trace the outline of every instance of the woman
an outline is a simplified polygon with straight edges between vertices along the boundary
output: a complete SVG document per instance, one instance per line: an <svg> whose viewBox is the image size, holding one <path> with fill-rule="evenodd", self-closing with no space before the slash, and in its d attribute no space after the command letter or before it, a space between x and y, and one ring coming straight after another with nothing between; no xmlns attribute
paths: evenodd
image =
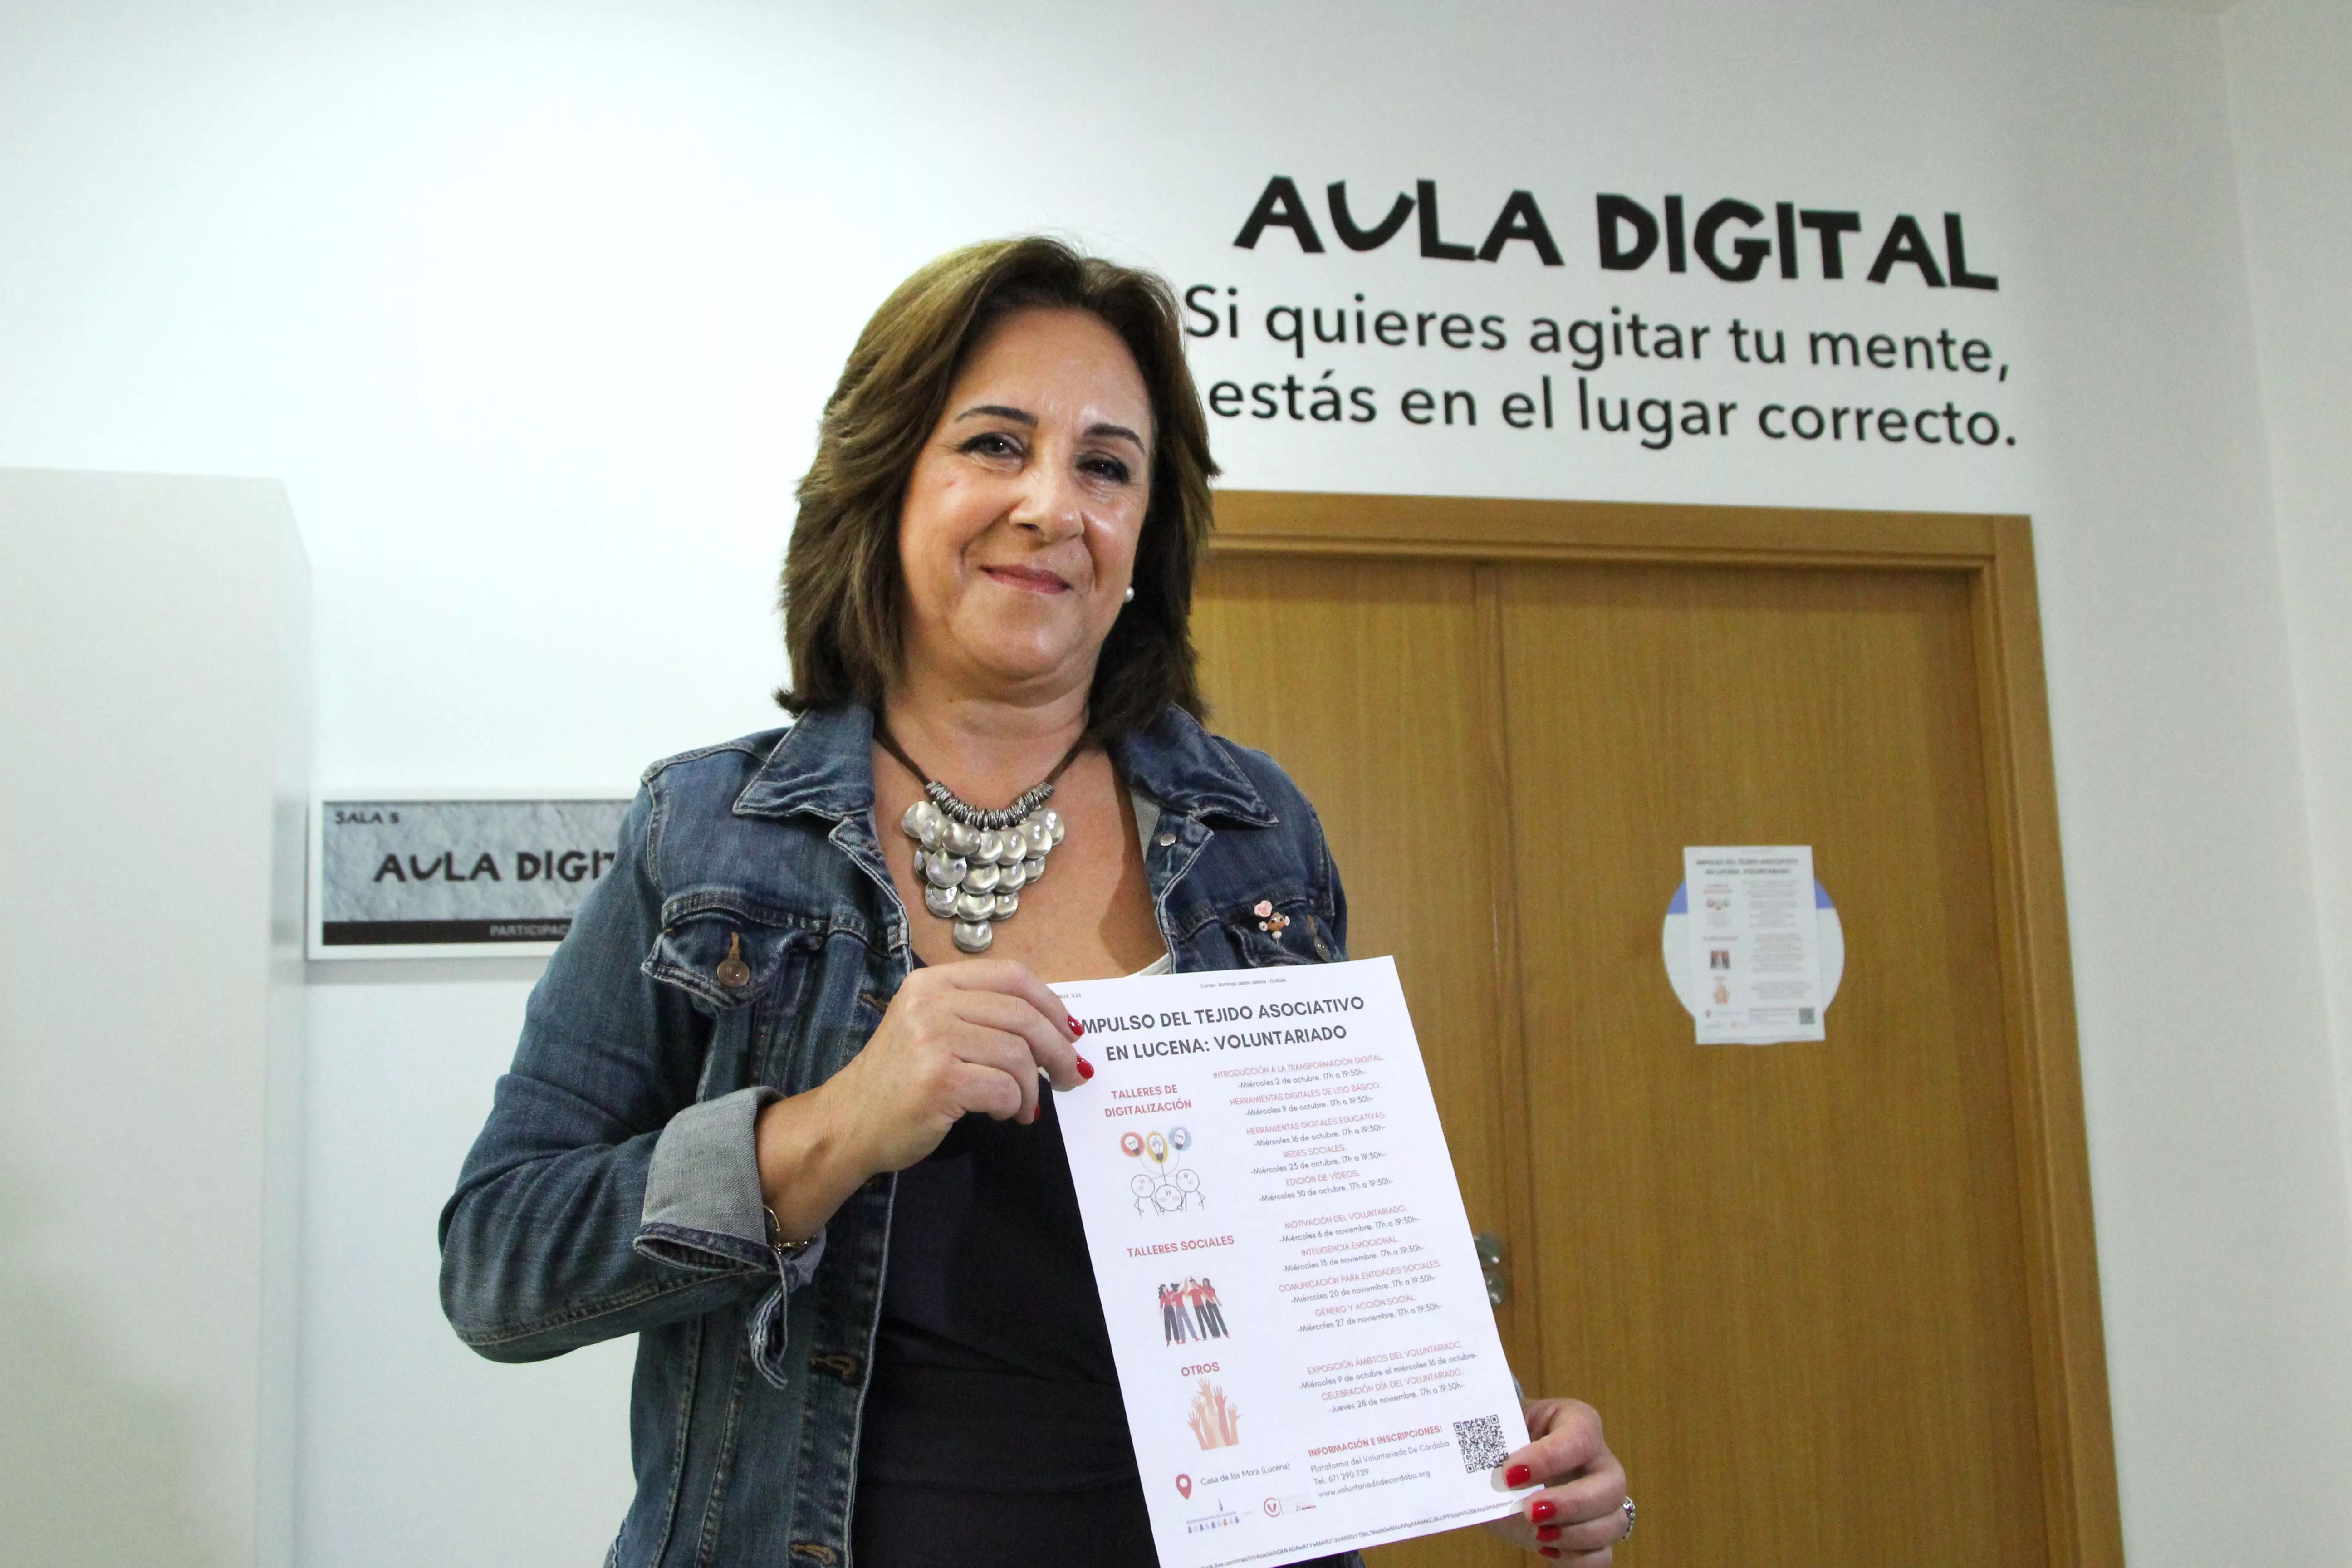
<svg viewBox="0 0 2352 1568"><path fill-rule="evenodd" d="M1155 1561L1138 1477L1052 1101L1092 1075L1073 1022L1045 982L1344 957L1346 906L1312 809L1270 760L1205 733L1187 625L1194 568L1211 521L1206 432L1167 286L1036 238L952 252L908 279L868 323L827 406L783 572L793 727L687 753L648 770L621 849L532 995L516 1059L442 1218L444 1307L463 1340L494 1360L532 1360L626 1332L639 1334L632 1425L638 1492L609 1560L615 1564L909 1563L1149 1564ZM1547 1399L1527 1406L1533 1442L1509 1460L1512 1485L1549 1481L1501 1530L1547 1554L1601 1565L1631 1523L1621 1473L1588 1406ZM1244 911L1269 899L1290 921L1270 944Z"/></svg>

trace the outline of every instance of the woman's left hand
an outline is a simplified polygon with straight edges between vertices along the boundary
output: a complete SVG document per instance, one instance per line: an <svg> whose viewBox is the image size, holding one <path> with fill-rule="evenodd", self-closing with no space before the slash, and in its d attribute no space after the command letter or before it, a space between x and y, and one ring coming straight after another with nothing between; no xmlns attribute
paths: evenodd
<svg viewBox="0 0 2352 1568"><path fill-rule="evenodd" d="M1624 1469L1604 1442L1601 1417L1591 1406L1576 1400L1546 1399L1523 1402L1524 1414L1532 1442L1506 1458L1506 1483L1516 1487L1540 1480L1544 1488L1523 1500L1518 1513L1486 1527L1520 1547L1585 1568L1609 1568L1615 1545L1629 1534Z"/></svg>

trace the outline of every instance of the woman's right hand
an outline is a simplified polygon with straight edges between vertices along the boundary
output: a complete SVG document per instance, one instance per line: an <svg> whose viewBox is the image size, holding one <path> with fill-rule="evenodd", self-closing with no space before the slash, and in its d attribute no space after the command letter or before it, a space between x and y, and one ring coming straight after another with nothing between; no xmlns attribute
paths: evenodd
<svg viewBox="0 0 2352 1568"><path fill-rule="evenodd" d="M1082 1082L1075 1044L1078 1032L1060 999L1025 966L1007 960L982 960L920 968L906 979L864 1050L823 1088L870 1174L903 1169L930 1154L960 1117L973 1112L1030 1123L1036 1118L1041 1070L1062 1090Z"/></svg>
<svg viewBox="0 0 2352 1568"><path fill-rule="evenodd" d="M848 1195L874 1174L905 1169L930 1153L961 1116L974 1112L1028 1122L1036 1119L1041 1071L1057 1089L1072 1089L1092 1073L1075 1050L1078 1029L1059 999L1026 967L1008 960L975 960L918 969L902 984L874 1035L847 1066L820 1088L766 1107L757 1127L761 1187L787 1237L812 1236Z"/></svg>

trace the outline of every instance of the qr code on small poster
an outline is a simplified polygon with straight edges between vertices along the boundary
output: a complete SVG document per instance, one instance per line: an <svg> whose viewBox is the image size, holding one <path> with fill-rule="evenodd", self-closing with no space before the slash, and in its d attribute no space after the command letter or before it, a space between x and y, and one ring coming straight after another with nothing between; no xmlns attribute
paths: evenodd
<svg viewBox="0 0 2352 1568"><path fill-rule="evenodd" d="M1466 1474L1488 1470L1502 1463L1508 1452L1505 1445L1498 1415L1454 1422L1454 1430Z"/></svg>
<svg viewBox="0 0 2352 1568"><path fill-rule="evenodd" d="M1801 1026L1809 1026L1814 1024L1817 1015L1815 1009L1811 1007L1798 1008L1798 1020Z"/></svg>

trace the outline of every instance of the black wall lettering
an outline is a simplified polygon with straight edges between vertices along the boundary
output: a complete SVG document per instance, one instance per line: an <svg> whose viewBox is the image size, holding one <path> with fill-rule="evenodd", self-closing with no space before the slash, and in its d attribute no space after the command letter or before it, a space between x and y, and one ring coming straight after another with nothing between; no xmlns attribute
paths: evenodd
<svg viewBox="0 0 2352 1568"><path fill-rule="evenodd" d="M1818 233L1822 277L1828 279L1843 279L1842 235L1849 233L1860 233L1862 223L1858 213L1849 211L1805 210L1800 216L1802 226Z"/></svg>
<svg viewBox="0 0 2352 1568"><path fill-rule="evenodd" d="M1436 188L1434 181L1422 180L1416 185L1420 221L1419 227L1422 256L1429 258L1468 261L1475 258L1475 253L1469 245L1445 242L1441 238Z"/></svg>
<svg viewBox="0 0 2352 1568"><path fill-rule="evenodd" d="M1384 245L1398 233L1414 205L1413 196L1399 194L1384 218L1369 229L1359 228L1352 220L1346 196L1345 181L1332 182L1327 188L1327 199L1333 227L1343 244L1352 251L1368 251Z"/></svg>
<svg viewBox="0 0 2352 1568"><path fill-rule="evenodd" d="M1956 213L1946 213L1944 219L1949 280L1952 287L1997 290L1999 285L1997 277L1972 273L1967 268L1961 215Z"/></svg>
<svg viewBox="0 0 2352 1568"><path fill-rule="evenodd" d="M1278 175L1272 177L1233 244L1237 247L1254 249L1266 228L1278 226L1291 229L1304 252L1321 253L1325 248L1292 179Z"/></svg>
<svg viewBox="0 0 2352 1568"><path fill-rule="evenodd" d="M1703 262L1721 279L1741 283L1756 278L1772 247L1770 241L1751 237L1737 237L1731 244L1738 261L1727 263L1718 253L1719 232L1727 223L1737 222L1751 227L1760 223L1765 216L1759 208L1735 198L1725 198L1713 204L1700 216L1693 236L1695 247Z"/></svg>
<svg viewBox="0 0 2352 1568"><path fill-rule="evenodd" d="M1600 266L1608 270L1632 270L1640 268L1656 250L1659 238L1658 220L1644 206L1622 195L1602 194L1596 197ZM1631 231L1631 244L1625 243L1625 231Z"/></svg>
<svg viewBox="0 0 2352 1568"><path fill-rule="evenodd" d="M1927 287L1941 288L1947 284L1916 220L1908 214L1900 216L1893 222L1868 274L1868 282L1884 285L1895 264L1915 265Z"/></svg>
<svg viewBox="0 0 2352 1568"><path fill-rule="evenodd" d="M1218 333L1220 323L1218 313L1213 307L1200 303L1198 297L1205 295L1213 300L1215 293L1214 285L1196 284L1185 289L1182 297L1187 318L1198 316L1205 325L1197 325L1188 318L1184 329L1186 335L1192 337L1213 337Z"/></svg>
<svg viewBox="0 0 2352 1568"><path fill-rule="evenodd" d="M1531 194L1524 190L1514 190L1511 194L1478 252L1479 259L1489 262L1497 261L1505 245L1515 239L1531 243L1545 267L1561 267L1562 259Z"/></svg>

